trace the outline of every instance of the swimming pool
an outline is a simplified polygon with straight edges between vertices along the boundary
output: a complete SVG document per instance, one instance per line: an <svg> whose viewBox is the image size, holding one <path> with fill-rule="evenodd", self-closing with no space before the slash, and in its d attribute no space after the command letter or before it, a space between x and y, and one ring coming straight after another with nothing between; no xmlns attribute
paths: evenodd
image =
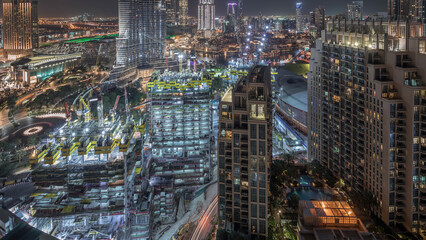
<svg viewBox="0 0 426 240"><path fill-rule="evenodd" d="M313 180L310 176L304 175L302 175L299 179L298 181L300 186L303 187L309 187L313 186Z"/></svg>
<svg viewBox="0 0 426 240"><path fill-rule="evenodd" d="M330 200L332 199L331 195L325 193L321 190L313 188L309 188L311 189L299 189L295 190L287 195L287 199L289 199L292 194L294 194L298 196L300 200Z"/></svg>
<svg viewBox="0 0 426 240"><path fill-rule="evenodd" d="M303 175L298 179L299 185L299 187L292 188L292 192L291 192L287 194L287 199L289 199L292 194L294 194L298 196L300 200L331 200L332 196L326 193L320 189L314 187L313 184L314 180L309 176L305 175Z"/></svg>

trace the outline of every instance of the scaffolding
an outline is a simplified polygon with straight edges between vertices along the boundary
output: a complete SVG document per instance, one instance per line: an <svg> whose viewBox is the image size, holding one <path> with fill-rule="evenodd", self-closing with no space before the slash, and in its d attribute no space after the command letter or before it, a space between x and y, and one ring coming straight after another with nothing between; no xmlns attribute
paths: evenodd
<svg viewBox="0 0 426 240"><path fill-rule="evenodd" d="M89 106L85 104L81 97L79 110L87 109L77 120L70 122L49 136L45 144L41 144L29 158L33 168L32 177L36 190L31 196L31 201L25 210L30 213L32 218L31 223L34 226L60 238L84 239L88 238L93 239L115 236L124 231L123 236L127 239L132 229L128 227L135 218L135 214L141 212L134 191L134 181L142 175L142 143L136 144L145 133L146 129L146 122L142 119L137 122L128 118L124 122L118 117L111 116L101 120L102 124L92 119Z"/></svg>
<svg viewBox="0 0 426 240"><path fill-rule="evenodd" d="M169 176L174 177L174 186L195 185L204 184L209 179L212 120L212 96L211 85L212 81L209 73L205 72L194 72L184 71L179 73L166 71L164 74L154 74L148 84L150 104L150 117L152 153L154 160L152 177L162 177Z"/></svg>

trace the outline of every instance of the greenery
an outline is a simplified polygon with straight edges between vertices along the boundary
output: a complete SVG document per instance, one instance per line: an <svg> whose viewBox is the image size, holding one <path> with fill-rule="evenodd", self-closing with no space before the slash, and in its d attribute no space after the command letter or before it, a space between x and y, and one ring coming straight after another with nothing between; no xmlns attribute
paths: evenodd
<svg viewBox="0 0 426 240"><path fill-rule="evenodd" d="M284 224L283 228L284 234L286 238L286 239L295 240L297 239L297 233L295 229L295 226L294 226L289 223L285 223L287 224Z"/></svg>
<svg viewBox="0 0 426 240"><path fill-rule="evenodd" d="M117 108L117 112L124 112L125 110L125 106L124 89L118 88L114 88L105 93L104 92L103 99L104 113L106 113L113 109L117 96L121 96L120 97L119 103ZM141 90L135 86L131 86L127 87L128 98L130 106L134 107L141 103L147 97L146 93Z"/></svg>
<svg viewBox="0 0 426 240"><path fill-rule="evenodd" d="M9 154L5 153L0 153L0 178L6 177L10 175L17 166L17 164L15 163L11 163L11 159Z"/></svg>
<svg viewBox="0 0 426 240"><path fill-rule="evenodd" d="M308 73L310 69L309 64L304 62L297 62L295 63L288 63L284 66L282 68L289 71L294 73L300 76L302 76L306 78Z"/></svg>
<svg viewBox="0 0 426 240"><path fill-rule="evenodd" d="M299 205L300 198L295 194L291 194L290 198L288 200L288 206L293 209L298 209Z"/></svg>
<svg viewBox="0 0 426 240"><path fill-rule="evenodd" d="M223 85L223 81L221 77L215 77L212 81L212 90L214 91L218 90L218 91L222 89Z"/></svg>
<svg viewBox="0 0 426 240"><path fill-rule="evenodd" d="M316 160L314 160L307 166L308 168L308 173L313 176L317 177L319 179L324 179L327 184L332 187L334 187L339 181L328 168L326 168L320 164L320 162Z"/></svg>
<svg viewBox="0 0 426 240"><path fill-rule="evenodd" d="M275 216L273 214L269 217L268 222L268 240L281 240L283 235L282 227L281 229L276 221L276 220Z"/></svg>

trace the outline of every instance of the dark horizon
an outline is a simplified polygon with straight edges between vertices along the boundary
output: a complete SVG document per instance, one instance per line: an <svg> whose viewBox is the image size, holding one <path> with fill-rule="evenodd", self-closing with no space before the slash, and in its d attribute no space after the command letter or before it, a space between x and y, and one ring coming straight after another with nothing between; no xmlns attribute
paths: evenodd
<svg viewBox="0 0 426 240"><path fill-rule="evenodd" d="M80 15L87 12L87 13L95 15L97 17L117 17L117 0L39 0L39 17L70 17ZM246 0L244 3L244 10L247 16L252 16L257 15L261 11L263 15L267 16L274 15L295 15L295 6L296 0L263 0L261 9L259 6L259 0ZM352 0L342 0L338 1L334 0L324 0L320 1L316 0L303 0L304 5L303 10L303 14L307 14L316 7L320 5L326 9L326 15L334 15L345 11L347 2L348 4ZM375 0L373 1L364 1L364 9L365 15L367 15L378 12L386 11L387 7L386 8L387 0ZM224 16L226 9L226 0L215 0L216 6L217 16ZM189 0L189 10L191 16L196 16L198 0Z"/></svg>

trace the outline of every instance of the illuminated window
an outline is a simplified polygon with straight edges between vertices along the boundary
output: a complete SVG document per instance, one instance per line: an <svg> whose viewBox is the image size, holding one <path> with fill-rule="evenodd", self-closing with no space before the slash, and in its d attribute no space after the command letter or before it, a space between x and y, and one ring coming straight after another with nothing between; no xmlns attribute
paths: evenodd
<svg viewBox="0 0 426 240"><path fill-rule="evenodd" d="M420 40L419 43L419 53L424 54L426 54L426 40Z"/></svg>

